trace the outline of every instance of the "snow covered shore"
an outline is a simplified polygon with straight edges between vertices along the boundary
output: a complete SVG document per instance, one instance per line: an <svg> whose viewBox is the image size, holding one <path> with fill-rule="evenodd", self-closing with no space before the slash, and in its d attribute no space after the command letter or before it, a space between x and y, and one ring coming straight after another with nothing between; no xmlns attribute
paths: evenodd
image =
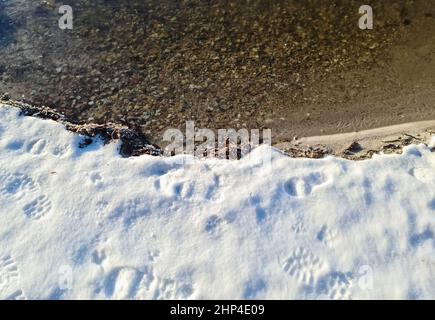
<svg viewBox="0 0 435 320"><path fill-rule="evenodd" d="M177 159L146 156L124 159L118 155L116 142L105 146L97 141L83 149L77 147L84 138L67 131L55 121L19 116L16 108L0 107L0 298L59 299L222 299L256 298L277 299L311 298L328 299L396 299L435 298L435 156L426 145L405 147L403 155L376 156L371 160L355 162L329 157L320 160L291 159L272 149L272 171L257 169L251 160L231 161L210 159L183 166ZM263 157L265 146L254 150L254 157Z"/></svg>

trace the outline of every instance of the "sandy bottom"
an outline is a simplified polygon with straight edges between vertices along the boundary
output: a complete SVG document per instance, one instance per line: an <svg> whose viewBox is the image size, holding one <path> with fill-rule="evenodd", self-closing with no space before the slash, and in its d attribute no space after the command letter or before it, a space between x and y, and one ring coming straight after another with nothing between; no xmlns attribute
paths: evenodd
<svg viewBox="0 0 435 320"><path fill-rule="evenodd" d="M373 30L363 31L357 28L359 1L303 2L292 0L269 3L262 1L227 1L178 3L173 1L129 1L127 5L112 1L75 1L73 8L75 12L74 29L66 32L57 26L59 1L34 1L17 0L0 2L0 95L7 92L12 99L25 101L38 106L48 106L64 114L73 122L104 124L110 122L125 125L147 136L148 140L162 147L163 132L170 128L184 129L186 121L194 120L196 127L216 130L222 128L272 129L274 144L291 142L294 138L329 135L435 119L435 12L430 2L373 1L375 17Z"/></svg>
<svg viewBox="0 0 435 320"><path fill-rule="evenodd" d="M370 158L375 154L401 153L404 146L421 143L428 144L435 133L435 120L430 121L424 121L401 124L355 132L330 135L305 137L288 142L278 143L275 147L294 157L311 157L315 158L327 155L333 155L344 158L354 160L361 160Z"/></svg>

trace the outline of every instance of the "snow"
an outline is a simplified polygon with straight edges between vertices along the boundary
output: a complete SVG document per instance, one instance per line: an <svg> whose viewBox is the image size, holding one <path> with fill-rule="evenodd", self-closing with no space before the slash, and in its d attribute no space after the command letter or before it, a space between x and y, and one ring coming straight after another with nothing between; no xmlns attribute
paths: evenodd
<svg viewBox="0 0 435 320"><path fill-rule="evenodd" d="M59 299L292 299L296 298L339 299L435 299L435 154L424 144L406 147L402 155L379 155L370 160L356 162L330 157L318 160L289 158L266 146L257 148L250 159L235 161L209 159L183 164L178 157L168 158L145 156L125 159L119 156L117 142L104 146L99 140L83 150L77 146L83 138L65 130L63 126L53 121L20 116L17 109L1 106L0 115L0 298ZM270 169L262 168L257 162L270 151L272 156Z"/></svg>

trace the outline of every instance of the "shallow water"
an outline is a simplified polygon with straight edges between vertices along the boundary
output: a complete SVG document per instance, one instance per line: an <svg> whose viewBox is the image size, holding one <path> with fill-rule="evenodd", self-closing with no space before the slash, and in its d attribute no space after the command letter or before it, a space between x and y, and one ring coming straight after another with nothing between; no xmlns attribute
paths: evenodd
<svg viewBox="0 0 435 320"><path fill-rule="evenodd" d="M13 24L11 20L8 15L5 14L4 9L5 4L1 2L0 3L0 46L7 45L7 44L13 37L14 29L15 29Z"/></svg>
<svg viewBox="0 0 435 320"><path fill-rule="evenodd" d="M74 14L74 30L61 30L58 26L60 1L9 0L1 2L0 24L0 92L8 92L11 97L40 105L48 105L64 113L75 122L101 122L111 121L126 124L148 135L152 141L160 143L163 131L172 127L183 128L186 120L194 120L197 126L213 129L226 128L272 128L275 142L287 140L294 136L326 134L369 128L397 123L435 118L433 85L435 78L433 58L435 45L433 9L426 2L378 1L373 3L376 16L374 31L363 32L357 28L359 1L177 1L173 0L119 1L112 0L86 1L61 1L72 6Z"/></svg>

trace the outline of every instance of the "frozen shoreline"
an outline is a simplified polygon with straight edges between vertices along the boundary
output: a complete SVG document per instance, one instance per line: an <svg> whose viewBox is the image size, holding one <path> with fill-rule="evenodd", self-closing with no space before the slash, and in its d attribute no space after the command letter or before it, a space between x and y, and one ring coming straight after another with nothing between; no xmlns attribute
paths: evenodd
<svg viewBox="0 0 435 320"><path fill-rule="evenodd" d="M320 156L327 155L331 155L352 160L362 160L371 158L374 154L387 153L401 153L403 148L408 145L417 143L429 143L432 137L435 133L435 120L433 120L407 123L354 132L341 133L330 135L303 137L294 140L290 142L277 143L273 146L286 152L291 156L295 156L306 150L317 148L325 153L319 153Z"/></svg>
<svg viewBox="0 0 435 320"><path fill-rule="evenodd" d="M237 299L242 298L291 299L295 298L360 299L433 299L435 295L435 221L435 154L424 144L407 146L401 155L382 155L366 161L356 162L330 157L318 160L289 158L272 149L272 172L268 172L248 161L207 160L181 166L176 159L146 156L123 158L118 153L119 143L104 145L98 140L83 149L77 147L83 138L65 130L62 125L53 121L19 116L17 109L0 107L0 298L103 299ZM252 151L255 159L264 156L263 147Z"/></svg>
<svg viewBox="0 0 435 320"><path fill-rule="evenodd" d="M428 144L435 132L435 120L430 120L389 126L355 132L339 133L330 135L303 137L280 143L272 143L273 147L294 158L322 158L329 155L351 160L362 160L371 158L375 154L389 154L393 153L400 154L405 146L412 144L424 143ZM106 143L115 139L121 139L120 153L126 157L146 154L157 155L162 155L163 151L158 146L150 144L147 138L139 133L125 126L109 123L103 125L91 123L80 125L70 122L68 118L51 108L34 106L20 101L4 100L0 96L0 105L9 105L20 109L24 115L45 119L50 119L56 121L65 126L67 130L92 137L100 134Z"/></svg>

